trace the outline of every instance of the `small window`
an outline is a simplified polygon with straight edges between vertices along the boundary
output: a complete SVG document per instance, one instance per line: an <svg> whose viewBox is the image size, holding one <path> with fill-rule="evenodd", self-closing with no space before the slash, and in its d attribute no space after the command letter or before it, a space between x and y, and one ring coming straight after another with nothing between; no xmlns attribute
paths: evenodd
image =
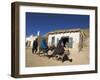
<svg viewBox="0 0 100 80"><path fill-rule="evenodd" d="M69 46L68 44L69 48L71 48L73 47L73 38L69 37Z"/></svg>
<svg viewBox="0 0 100 80"><path fill-rule="evenodd" d="M55 37L52 37L52 45L55 45Z"/></svg>
<svg viewBox="0 0 100 80"><path fill-rule="evenodd" d="M57 38L57 45L59 42L59 38Z"/></svg>

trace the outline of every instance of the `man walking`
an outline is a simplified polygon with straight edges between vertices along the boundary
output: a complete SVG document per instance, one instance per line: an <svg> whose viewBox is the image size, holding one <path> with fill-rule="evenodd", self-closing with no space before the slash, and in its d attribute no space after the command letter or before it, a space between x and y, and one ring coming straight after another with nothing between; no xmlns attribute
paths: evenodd
<svg viewBox="0 0 100 80"><path fill-rule="evenodd" d="M32 48L32 53L36 53L38 48L38 39L36 37L36 40L34 40Z"/></svg>

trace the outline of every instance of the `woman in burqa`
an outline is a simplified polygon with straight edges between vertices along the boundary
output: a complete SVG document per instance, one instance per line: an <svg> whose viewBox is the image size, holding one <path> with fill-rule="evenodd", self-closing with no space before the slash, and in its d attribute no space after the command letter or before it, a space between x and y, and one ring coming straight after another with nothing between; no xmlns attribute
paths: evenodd
<svg viewBox="0 0 100 80"><path fill-rule="evenodd" d="M58 44L54 51L53 55L63 55L64 53L64 48L62 42L62 40L63 39L59 40Z"/></svg>
<svg viewBox="0 0 100 80"><path fill-rule="evenodd" d="M62 56L62 62L67 61L65 60L70 60L68 61L72 62L72 59L68 59L70 58L65 54L64 53L65 50L64 49L63 43L62 39L61 39L58 44L54 51L53 56L57 55ZM58 59L60 59L59 57Z"/></svg>
<svg viewBox="0 0 100 80"><path fill-rule="evenodd" d="M44 52L45 53L47 53L48 49L48 47L45 39L42 39L40 46L40 50Z"/></svg>

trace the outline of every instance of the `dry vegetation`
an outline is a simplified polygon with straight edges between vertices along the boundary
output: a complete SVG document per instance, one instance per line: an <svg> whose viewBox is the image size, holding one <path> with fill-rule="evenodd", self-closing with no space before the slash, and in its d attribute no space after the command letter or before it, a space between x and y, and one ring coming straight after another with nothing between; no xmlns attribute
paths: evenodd
<svg viewBox="0 0 100 80"><path fill-rule="evenodd" d="M85 47L89 47L89 29L82 29L81 31L83 35L83 49Z"/></svg>

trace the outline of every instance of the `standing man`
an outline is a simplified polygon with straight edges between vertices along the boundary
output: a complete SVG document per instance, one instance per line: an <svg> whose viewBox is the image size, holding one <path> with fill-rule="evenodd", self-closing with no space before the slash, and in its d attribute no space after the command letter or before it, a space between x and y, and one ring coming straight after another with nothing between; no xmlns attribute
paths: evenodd
<svg viewBox="0 0 100 80"><path fill-rule="evenodd" d="M38 39L36 38L37 39L33 41L32 52L32 53L36 53L38 48Z"/></svg>

